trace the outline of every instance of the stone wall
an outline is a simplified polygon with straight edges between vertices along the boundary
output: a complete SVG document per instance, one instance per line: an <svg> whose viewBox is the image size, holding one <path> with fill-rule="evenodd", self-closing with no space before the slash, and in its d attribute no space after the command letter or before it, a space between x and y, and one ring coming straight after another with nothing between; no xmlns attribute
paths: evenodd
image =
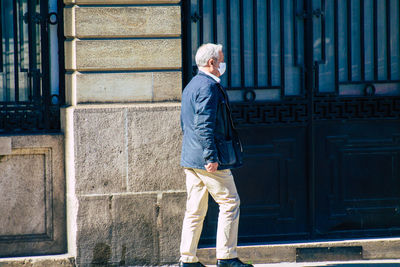
<svg viewBox="0 0 400 267"><path fill-rule="evenodd" d="M179 165L181 138L179 119L182 84L181 63L181 13L180 1L154 0L141 1L135 0L63 0L66 5L64 11L65 29L66 95L68 107L61 111L66 143L67 206L69 252L76 255L76 263L80 266L90 266L94 264L137 265L175 263L179 256L180 232L186 196L183 172Z"/></svg>
<svg viewBox="0 0 400 267"><path fill-rule="evenodd" d="M61 134L48 135L26 135L0 136L0 201L3 205L0 205L0 257L66 253L65 220L65 187L64 164L64 138Z"/></svg>

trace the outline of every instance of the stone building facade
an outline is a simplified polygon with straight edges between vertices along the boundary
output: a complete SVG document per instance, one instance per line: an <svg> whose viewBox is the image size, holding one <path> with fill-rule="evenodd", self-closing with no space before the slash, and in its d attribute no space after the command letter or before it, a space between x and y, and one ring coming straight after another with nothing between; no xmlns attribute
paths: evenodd
<svg viewBox="0 0 400 267"><path fill-rule="evenodd" d="M66 108L62 110L63 126L66 142L66 167L68 234L69 251L76 251L76 262L83 265L91 263L164 264L176 262L178 253L179 232L185 200L183 172L178 167L181 138L179 119L179 103L182 87L181 9L179 1L91 1L65 1L64 13L66 74Z"/></svg>
<svg viewBox="0 0 400 267"><path fill-rule="evenodd" d="M61 130L54 133L0 135L0 200L10 205L0 205L0 214L12 214L0 221L0 266L105 266L160 265L176 263L179 257L180 234L186 197L183 171L179 166L181 135L179 120L181 91L185 80L192 67L183 57L196 45L184 47L185 39L183 29L200 18L197 14L190 18L183 14L188 7L187 2L176 0L63 0L64 55L60 57L65 64L65 104L60 111ZM325 242L314 238L304 243L287 241L271 244L264 242L258 246L241 247L238 255L243 259L259 263L296 261L298 249L307 248L349 247L361 249L360 259L395 259L400 257L400 240L395 233L391 236L386 233L383 238L338 238ZM265 145L244 141L252 154L266 156L254 164L262 167L288 166L293 163L300 165L293 155L302 153L304 148L295 146L304 143L302 139L292 146L287 132L278 132L279 140L268 137L276 131L262 128L243 130L246 135L257 141L256 130L274 141ZM283 102L278 104L276 115L270 120L306 120L302 101L297 107L286 111ZM242 121L254 119L258 123L268 123L257 105L251 106L246 101ZM286 214L295 210L296 200L290 199L284 218L268 221L275 226L292 220L294 227L307 227ZM211 264L215 263L215 249L201 249L198 254L204 263ZM246 89L244 97L253 96L275 97L280 94L260 90L256 92ZM332 141L334 149L347 142L342 136ZM36 258L12 259L8 257L40 255ZM240 100L242 93L238 91L232 97ZM391 143L387 147L398 146L397 138ZM297 172L289 169L289 173L297 179ZM281 160L270 165L270 158ZM302 128L296 132L300 135L306 130ZM386 210L393 209L398 216L398 210L390 206ZM323 251L323 259L331 256ZM304 77L310 83L310 73ZM269 211L279 205L263 209ZM297 16L308 17L306 13Z"/></svg>

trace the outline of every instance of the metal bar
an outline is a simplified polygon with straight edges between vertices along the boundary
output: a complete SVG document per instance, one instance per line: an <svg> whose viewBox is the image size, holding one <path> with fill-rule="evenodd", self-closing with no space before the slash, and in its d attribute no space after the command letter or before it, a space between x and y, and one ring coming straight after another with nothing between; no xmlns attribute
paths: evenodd
<svg viewBox="0 0 400 267"><path fill-rule="evenodd" d="M374 42L374 79L377 80L378 78L378 41L377 37L378 33L377 12L377 0L374 0L373 5L373 30L374 38L373 36Z"/></svg>
<svg viewBox="0 0 400 267"><path fill-rule="evenodd" d="M346 1L347 3L347 47L347 58L348 80L351 81L352 79L352 39L351 29L352 31L351 22L352 24L351 17L351 1Z"/></svg>
<svg viewBox="0 0 400 267"><path fill-rule="evenodd" d="M57 34L58 36L59 55L64 55L64 29L63 25L64 19L63 15L64 3L61 1L57 1L57 11L59 18L59 23L57 24L58 30ZM65 104L65 70L64 65L65 67L65 61L64 56L59 56L59 100L59 104L60 106ZM189 63L191 60L191 50L187 49L189 52L190 59ZM186 13L181 13L183 14L181 15L186 17ZM190 27L190 21L187 25ZM190 15L189 17L189 22L190 20ZM188 36L191 37L191 34Z"/></svg>
<svg viewBox="0 0 400 267"><path fill-rule="evenodd" d="M258 87L258 56L257 58L258 50L258 45L257 32L258 34L257 27L257 19L258 21L257 12L257 0L253 0L253 67L254 83L254 87Z"/></svg>
<svg viewBox="0 0 400 267"><path fill-rule="evenodd" d="M353 81L347 82L349 81L339 82L340 86L341 85L360 84L361 84L365 85L366 83L371 84L390 84L400 82L400 80L369 80L367 81Z"/></svg>
<svg viewBox="0 0 400 267"><path fill-rule="evenodd" d="M31 0L28 0L28 28L29 50L29 75L31 80L30 83L30 87L32 99L34 102L38 102L40 99L40 85L39 74L37 69L36 44L36 26L33 17L36 12L35 6L35 2Z"/></svg>
<svg viewBox="0 0 400 267"><path fill-rule="evenodd" d="M285 60L284 53L284 33L284 1L282 0L280 2L280 45L281 51L280 55L281 63L281 86L282 88L281 93L281 97L284 97L285 91L285 67L284 58Z"/></svg>
<svg viewBox="0 0 400 267"><path fill-rule="evenodd" d="M232 72L231 53L231 28L230 5L230 1L232 0L226 0L226 6L227 30L227 61L228 74L227 72L228 78L228 89L230 89L232 85L231 79L232 75L231 70Z"/></svg>
<svg viewBox="0 0 400 267"><path fill-rule="evenodd" d="M283 88L280 86L269 86L267 87L243 87L245 88L239 87L231 87L230 90L244 90L242 89L249 90L268 90L279 89Z"/></svg>
<svg viewBox="0 0 400 267"><path fill-rule="evenodd" d="M315 208L315 155L315 146L314 142L315 138L315 133L313 119L314 110L313 87L308 85L312 84L313 74L312 67L313 69L313 39L314 41L313 32L313 21L310 17L305 19L304 26L304 40L305 44L304 55L304 61L306 68L306 78L307 90L306 94L307 100L307 117L308 119L306 139L306 145L309 149L306 150L305 156L307 167L307 175L306 173L308 188L308 208L310 212L310 216L308 216L308 228L311 238L315 237L316 233L315 227L316 223ZM304 0L304 10L308 13L312 12L312 0Z"/></svg>
<svg viewBox="0 0 400 267"><path fill-rule="evenodd" d="M17 4L17 0L13 0L13 30L14 38L13 42L14 46L14 87L15 85L14 91L15 101L18 102L19 100L19 66L18 68L19 61L18 54L19 50L18 45L18 31Z"/></svg>
<svg viewBox="0 0 400 267"><path fill-rule="evenodd" d="M243 0L239 0L240 6L239 5L240 21L240 56L241 60L240 64L241 68L240 67L241 73L241 85L244 89L245 84L245 80L244 65L244 31L243 12Z"/></svg>
<svg viewBox="0 0 400 267"><path fill-rule="evenodd" d="M390 13L390 0L386 0L386 43L387 55L386 53L387 59L387 79L390 80L391 80L391 38L391 33L390 20L391 22Z"/></svg>
<svg viewBox="0 0 400 267"><path fill-rule="evenodd" d="M268 68L267 73L267 84L268 86L272 86L272 69L271 50L271 0L267 0L266 6L267 5L266 11L267 29L267 64Z"/></svg>
<svg viewBox="0 0 400 267"><path fill-rule="evenodd" d="M40 35L41 49L42 71L42 95L44 106L44 112L43 116L44 120L44 125L45 129L50 129L51 124L50 119L51 92L50 81L50 75L49 38L48 30L47 29L48 25L46 20L42 19L40 25ZM40 14L42 18L46 18L47 18L48 14L48 1L40 1Z"/></svg>
<svg viewBox="0 0 400 267"><path fill-rule="evenodd" d="M365 9L364 0L360 0L360 43L361 71L361 80L364 81L365 81L365 29L364 25L365 21L364 15Z"/></svg>
<svg viewBox="0 0 400 267"><path fill-rule="evenodd" d="M2 42L2 44L0 44L0 72L3 72L3 41ZM0 40L2 40L3 40L2 30L3 17L2 16L2 5L0 1Z"/></svg>
<svg viewBox="0 0 400 267"><path fill-rule="evenodd" d="M192 57L191 53L192 49L191 35L192 35L191 27L193 22L191 19L191 5L190 1L181 1L181 7L183 12L181 14L183 38L182 36L183 58L184 60L182 61L183 65L183 69L184 73L182 81L182 90L189 81L191 77L192 69ZM59 22L58 27L59 49L61 56L62 45L60 44L63 37L60 34L60 24ZM61 82L61 75L62 71L61 66L62 66L61 61L64 57L60 57L60 67L59 71L60 75L59 78ZM59 0L58 3L58 11L63 9L60 9ZM61 90L60 91L60 97L61 95ZM59 88L61 89L61 84Z"/></svg>
<svg viewBox="0 0 400 267"><path fill-rule="evenodd" d="M339 54L338 56L339 51L338 46L339 46L339 42L338 37L339 39L338 28L338 0L335 0L334 3L334 39L335 61L335 93L338 94L339 92Z"/></svg>
<svg viewBox="0 0 400 267"><path fill-rule="evenodd" d="M326 59L326 22L325 18L326 8L326 4L325 0L321 0L321 12L322 10L321 17L321 60L325 65Z"/></svg>
<svg viewBox="0 0 400 267"><path fill-rule="evenodd" d="M215 43L219 42L217 40L217 9L216 0L213 0L212 3L213 13L212 11L213 15L213 42Z"/></svg>
<svg viewBox="0 0 400 267"><path fill-rule="evenodd" d="M203 0L199 0L199 16L200 14L199 26L200 30L199 28L200 33L199 36L200 45L204 44L203 43L204 37L203 27L204 29L203 20Z"/></svg>
<svg viewBox="0 0 400 267"><path fill-rule="evenodd" d="M293 62L294 66L298 66L298 53L297 34L297 11L296 13L297 7L297 0L293 0L292 3L292 7L293 13L292 17L293 29L293 40L294 38L293 47L294 45L293 52Z"/></svg>

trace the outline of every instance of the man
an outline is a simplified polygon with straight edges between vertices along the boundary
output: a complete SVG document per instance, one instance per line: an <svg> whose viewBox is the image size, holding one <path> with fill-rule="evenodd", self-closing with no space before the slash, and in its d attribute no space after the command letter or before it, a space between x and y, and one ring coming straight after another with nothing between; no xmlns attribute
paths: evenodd
<svg viewBox="0 0 400 267"><path fill-rule="evenodd" d="M208 205L208 191L219 206L219 212L216 249L217 266L228 267L248 267L253 265L242 263L237 257L237 240L239 217L239 207L240 201L230 169L241 166L241 146L232 123L228 98L225 90L220 84L220 77L225 71L226 66L222 49L222 45L210 44L204 44L198 50L195 58L199 71L185 88L182 95L181 120L183 135L181 162L186 175L187 199L185 217L183 223L182 236L180 250L181 255L180 266L205 266L198 261L196 251Z"/></svg>

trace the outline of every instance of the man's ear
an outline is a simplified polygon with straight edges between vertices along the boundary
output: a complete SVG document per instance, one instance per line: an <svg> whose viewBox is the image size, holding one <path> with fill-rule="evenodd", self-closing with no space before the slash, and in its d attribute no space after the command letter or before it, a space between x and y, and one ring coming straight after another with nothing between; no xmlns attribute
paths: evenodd
<svg viewBox="0 0 400 267"><path fill-rule="evenodd" d="M209 59L207 63L208 63L208 66L214 65L214 62L213 64L214 60L213 59Z"/></svg>

